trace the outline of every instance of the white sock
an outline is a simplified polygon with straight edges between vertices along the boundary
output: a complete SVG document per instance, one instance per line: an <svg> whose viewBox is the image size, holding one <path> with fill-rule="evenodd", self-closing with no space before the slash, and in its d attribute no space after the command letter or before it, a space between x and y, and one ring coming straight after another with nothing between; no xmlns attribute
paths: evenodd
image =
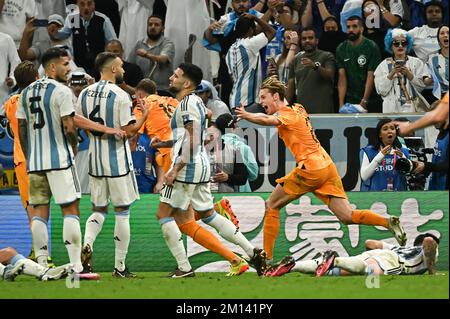
<svg viewBox="0 0 450 319"><path fill-rule="evenodd" d="M33 261L26 258L22 255L21 254L17 254L11 259L10 264L14 266L18 261L23 260L24 265L23 272L25 275L29 275L34 276L38 278L46 271L47 267L45 267Z"/></svg>
<svg viewBox="0 0 450 319"><path fill-rule="evenodd" d="M80 228L79 217L75 215L64 215L63 230L63 240L65 245L68 252L70 262L73 266L74 272L81 272L83 268L81 261L81 232Z"/></svg>
<svg viewBox="0 0 450 319"><path fill-rule="evenodd" d="M85 232L84 239L84 245L88 244L91 248L92 251L93 249L93 244L96 238L101 231L105 218L106 217L104 213L96 212L94 211L90 216L86 222Z"/></svg>
<svg viewBox="0 0 450 319"><path fill-rule="evenodd" d="M4 269L7 267L5 266L4 266L1 262L0 265L0 277L2 277L4 272Z"/></svg>
<svg viewBox="0 0 450 319"><path fill-rule="evenodd" d="M296 265L292 268L291 272L295 271L303 273L309 273L307 274L315 273L316 270L318 265L322 262L322 258L315 258L317 259L309 260L302 260L296 261Z"/></svg>
<svg viewBox="0 0 450 319"><path fill-rule="evenodd" d="M179 229L174 219L170 217L166 218L163 218L159 220L164 238L167 245L172 254L176 260L178 265L178 268L183 271L190 271L192 268L190 264L183 244L181 231Z"/></svg>
<svg viewBox="0 0 450 319"><path fill-rule="evenodd" d="M130 210L126 210L115 214L115 229L114 233L115 247L115 266L119 271L123 271L125 268L125 261L128 250L130 239L129 211Z"/></svg>
<svg viewBox="0 0 450 319"><path fill-rule="evenodd" d="M367 266L366 262L359 257L355 256L356 257L336 257L334 261L335 268L336 267L338 267L354 274L366 274L368 265Z"/></svg>
<svg viewBox="0 0 450 319"><path fill-rule="evenodd" d="M231 221L216 212L214 212L211 216L201 220L206 224L216 229L216 230L222 237L228 241L233 243L241 247L249 257L253 257L254 253L254 247L244 236L236 227Z"/></svg>
<svg viewBox="0 0 450 319"><path fill-rule="evenodd" d="M48 236L47 221L41 217L35 216L32 219L32 229L31 227L33 246L36 260L40 265L44 267L48 267Z"/></svg>
<svg viewBox="0 0 450 319"><path fill-rule="evenodd" d="M24 268L23 270L25 275L29 275L34 276L38 278L48 269L44 267L32 261L33 260L26 259L24 263Z"/></svg>

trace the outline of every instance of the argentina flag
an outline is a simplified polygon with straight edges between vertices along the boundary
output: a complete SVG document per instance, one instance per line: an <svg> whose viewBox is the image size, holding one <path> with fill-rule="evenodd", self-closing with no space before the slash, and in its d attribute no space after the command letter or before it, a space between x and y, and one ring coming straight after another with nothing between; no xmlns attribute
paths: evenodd
<svg viewBox="0 0 450 319"><path fill-rule="evenodd" d="M343 32L346 33L347 29L346 28L346 22L349 17L353 16L357 16L362 17L362 11L361 7L362 7L363 0L347 0L345 3L341 12L341 27Z"/></svg>

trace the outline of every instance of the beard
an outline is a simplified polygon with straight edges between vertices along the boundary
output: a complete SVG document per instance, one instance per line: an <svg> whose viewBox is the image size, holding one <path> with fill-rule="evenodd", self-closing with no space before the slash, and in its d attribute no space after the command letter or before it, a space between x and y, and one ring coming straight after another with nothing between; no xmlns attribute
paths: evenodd
<svg viewBox="0 0 450 319"><path fill-rule="evenodd" d="M149 33L147 34L149 39L153 41L155 41L159 39L160 39L160 38L162 35L162 33L157 34L153 34Z"/></svg>
<svg viewBox="0 0 450 319"><path fill-rule="evenodd" d="M180 90L177 88L173 86L169 86L169 90L168 88L169 92L170 92L176 95Z"/></svg>
<svg viewBox="0 0 450 319"><path fill-rule="evenodd" d="M55 80L61 83L66 83L68 80L68 76L66 75L60 75L56 74L54 80Z"/></svg>
<svg viewBox="0 0 450 319"><path fill-rule="evenodd" d="M119 85L123 83L124 82L124 78L123 75L117 74L115 76L115 82L116 82L115 84Z"/></svg>
<svg viewBox="0 0 450 319"><path fill-rule="evenodd" d="M360 37L361 33L362 32L359 32L355 34L353 33L349 33L347 36L350 41L354 41L358 39Z"/></svg>

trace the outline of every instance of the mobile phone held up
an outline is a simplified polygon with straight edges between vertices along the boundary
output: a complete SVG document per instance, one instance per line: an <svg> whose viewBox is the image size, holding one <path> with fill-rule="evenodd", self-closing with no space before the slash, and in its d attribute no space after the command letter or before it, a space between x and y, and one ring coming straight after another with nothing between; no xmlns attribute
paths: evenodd
<svg viewBox="0 0 450 319"><path fill-rule="evenodd" d="M405 64L405 60L395 60L395 67L403 67Z"/></svg>
<svg viewBox="0 0 450 319"><path fill-rule="evenodd" d="M33 26L36 27L47 27L48 25L48 20L46 19L35 19L33 22Z"/></svg>

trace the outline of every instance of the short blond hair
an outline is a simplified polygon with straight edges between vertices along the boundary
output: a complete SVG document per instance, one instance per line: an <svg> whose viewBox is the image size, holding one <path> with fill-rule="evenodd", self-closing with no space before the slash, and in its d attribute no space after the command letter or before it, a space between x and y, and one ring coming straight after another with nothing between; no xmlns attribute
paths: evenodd
<svg viewBox="0 0 450 319"><path fill-rule="evenodd" d="M284 101L286 91L286 87L283 82L282 82L275 76L271 76L266 79L262 84L260 90L265 89L269 90L271 94L273 94L278 93L280 97L280 100Z"/></svg>

